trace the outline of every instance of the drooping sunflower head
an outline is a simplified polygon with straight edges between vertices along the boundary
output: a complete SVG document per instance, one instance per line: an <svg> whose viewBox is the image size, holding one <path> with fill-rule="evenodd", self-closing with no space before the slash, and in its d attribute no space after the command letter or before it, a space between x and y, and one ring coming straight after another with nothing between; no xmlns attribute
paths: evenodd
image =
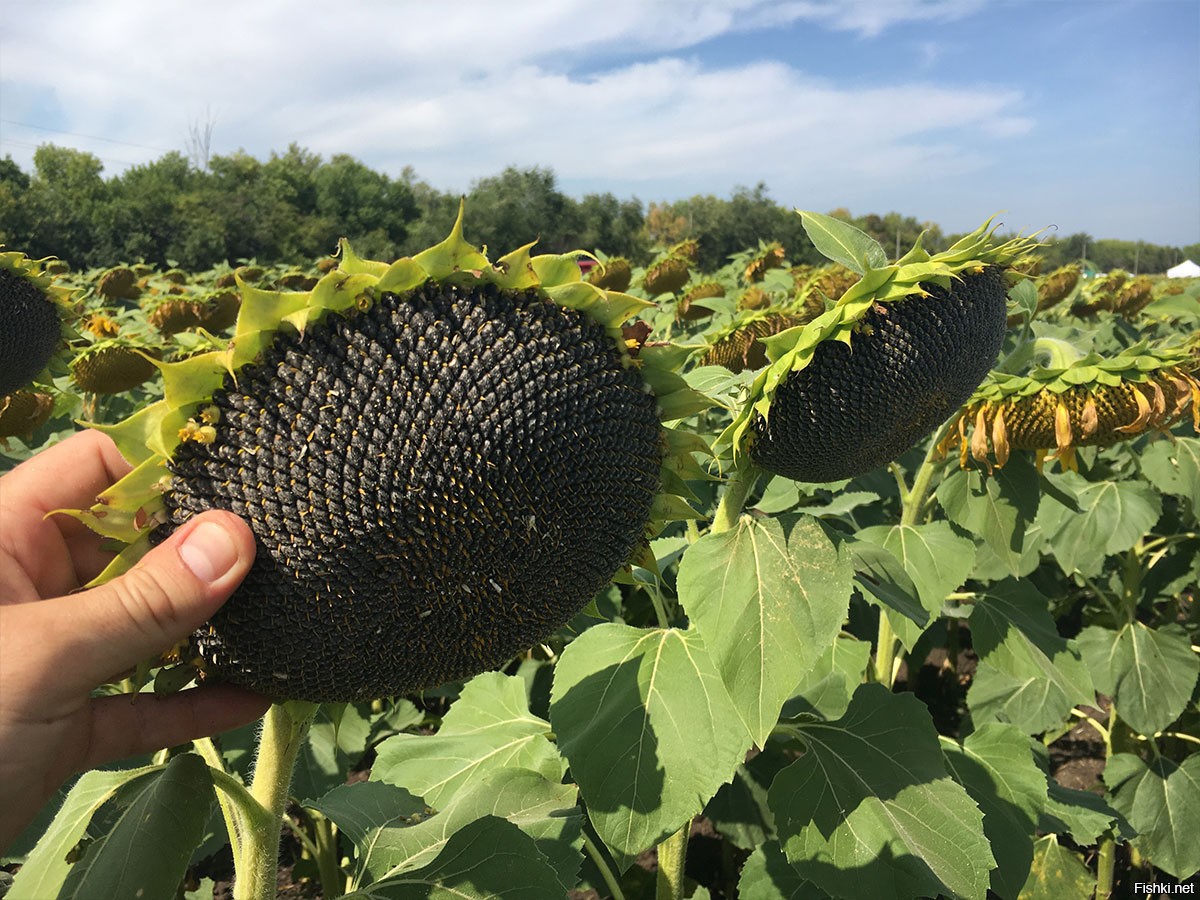
<svg viewBox="0 0 1200 900"><path fill-rule="evenodd" d="M361 259L343 242L340 264L308 292L271 292L242 285L243 302L233 337L222 348L163 366L164 399L109 431L136 469L79 518L129 545L103 578L110 577L191 517L209 508L230 509L251 523L259 554L244 584L182 652L208 677L224 678L280 698L345 701L405 693L498 666L563 625L626 564L646 551L646 538L686 507L669 485L680 483L672 433L660 423L660 403L676 418L687 386L646 346L632 356L620 324L646 302L584 283L574 256L530 256L528 245L494 262L463 239L461 213L447 241L390 265Z"/></svg>
<svg viewBox="0 0 1200 900"><path fill-rule="evenodd" d="M1152 347L1144 343L1107 358L1092 354L1063 366L1037 367L1025 375L993 373L968 400L942 445L947 450L958 443L961 466L972 460L1002 468L1013 451L1034 451L1039 469L1049 454L1068 470L1076 467L1076 447L1108 446L1154 430L1165 430L1190 419L1194 429L1200 430L1200 382L1186 348Z"/></svg>
<svg viewBox="0 0 1200 900"><path fill-rule="evenodd" d="M752 384L748 401L718 442L731 448L735 459L744 455L769 472L802 481L825 482L856 476L894 459L943 422L968 398L994 363L1006 332L1006 269L1028 255L1034 244L1028 237L996 242L990 221L943 252L932 256L918 244L899 261L888 265L885 252L866 235L837 220L804 212L805 224L818 247L861 247L858 258L844 253L843 263L856 265L862 276L827 310L805 324L763 339L768 362Z"/></svg>
<svg viewBox="0 0 1200 900"><path fill-rule="evenodd" d="M46 268L52 260L33 260L20 252L0 249L0 398L25 387L42 375L51 360L73 334L69 324L74 315L73 300L75 292L62 285Z"/></svg>

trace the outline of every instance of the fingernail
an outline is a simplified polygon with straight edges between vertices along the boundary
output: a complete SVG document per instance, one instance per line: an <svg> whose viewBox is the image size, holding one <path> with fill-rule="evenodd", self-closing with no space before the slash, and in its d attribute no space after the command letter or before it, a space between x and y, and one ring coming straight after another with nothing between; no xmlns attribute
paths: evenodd
<svg viewBox="0 0 1200 900"><path fill-rule="evenodd" d="M200 581L211 582L217 580L234 566L238 558L237 547L223 528L211 522L202 522L189 533L179 549L179 553L185 564Z"/></svg>

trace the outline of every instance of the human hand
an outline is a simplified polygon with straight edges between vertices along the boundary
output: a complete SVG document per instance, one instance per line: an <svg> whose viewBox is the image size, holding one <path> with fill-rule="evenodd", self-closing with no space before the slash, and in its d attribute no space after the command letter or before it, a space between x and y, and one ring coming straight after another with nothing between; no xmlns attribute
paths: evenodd
<svg viewBox="0 0 1200 900"><path fill-rule="evenodd" d="M0 478L0 848L7 847L70 774L243 725L261 716L270 704L266 697L227 685L204 686L163 697L145 693L92 698L92 690L187 637L222 605L245 576L254 560L255 542L249 527L231 512L210 511L195 517L150 552L132 569L107 584L71 595L98 574L112 557L101 549L101 539L72 517L46 514L55 509L89 507L99 493L130 469L108 436L86 430L39 454Z"/></svg>

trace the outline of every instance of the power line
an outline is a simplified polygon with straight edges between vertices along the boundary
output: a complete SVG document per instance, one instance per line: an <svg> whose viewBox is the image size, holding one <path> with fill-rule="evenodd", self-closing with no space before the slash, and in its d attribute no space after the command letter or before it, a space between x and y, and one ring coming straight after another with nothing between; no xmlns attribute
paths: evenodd
<svg viewBox="0 0 1200 900"><path fill-rule="evenodd" d="M169 149L92 135L26 123L0 117L0 123L75 137L149 150L162 153L171 152Z"/></svg>
<svg viewBox="0 0 1200 900"><path fill-rule="evenodd" d="M0 137L0 147L6 146L26 148L36 150L42 145L26 141L4 137ZM143 164L94 154L92 155L103 162L124 166L135 166Z"/></svg>

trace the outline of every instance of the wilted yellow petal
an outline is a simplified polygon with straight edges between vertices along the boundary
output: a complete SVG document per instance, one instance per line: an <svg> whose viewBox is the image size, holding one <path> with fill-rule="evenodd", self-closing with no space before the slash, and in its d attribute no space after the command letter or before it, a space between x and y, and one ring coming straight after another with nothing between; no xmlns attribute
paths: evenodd
<svg viewBox="0 0 1200 900"><path fill-rule="evenodd" d="M1085 439L1089 438L1096 433L1098 426L1098 414L1094 396L1089 394L1080 416L1081 437Z"/></svg>
<svg viewBox="0 0 1200 900"><path fill-rule="evenodd" d="M1151 422L1157 425L1163 421L1166 410L1166 401L1164 393L1159 383L1155 380L1151 380L1149 384L1152 390L1153 396L1151 403L1152 411Z"/></svg>
<svg viewBox="0 0 1200 900"><path fill-rule="evenodd" d="M1060 449L1072 446L1073 438L1069 411L1064 403L1060 400L1056 406L1055 415L1055 434L1056 444Z"/></svg>
<svg viewBox="0 0 1200 900"><path fill-rule="evenodd" d="M1043 471L1044 463L1048 451L1044 448L1038 448L1035 452L1035 462L1036 470L1040 473Z"/></svg>
<svg viewBox="0 0 1200 900"><path fill-rule="evenodd" d="M1141 391L1133 384L1127 385L1138 407L1138 414L1134 421L1124 426L1117 426L1114 430L1126 434L1139 433L1145 429L1150 419L1152 411L1150 403Z"/></svg>
<svg viewBox="0 0 1200 900"><path fill-rule="evenodd" d="M977 414L974 429L971 440L971 455L978 461L986 461L988 452L988 440L987 433L988 429L986 415L986 406L981 406Z"/></svg>
<svg viewBox="0 0 1200 900"><path fill-rule="evenodd" d="M1078 465L1075 446L1067 446L1059 449L1056 455L1057 460L1065 471L1078 471Z"/></svg>
<svg viewBox="0 0 1200 900"><path fill-rule="evenodd" d="M991 437L996 459L997 467L1003 467L1009 458L1009 447L1005 422L1003 405L996 409L992 425Z"/></svg>

